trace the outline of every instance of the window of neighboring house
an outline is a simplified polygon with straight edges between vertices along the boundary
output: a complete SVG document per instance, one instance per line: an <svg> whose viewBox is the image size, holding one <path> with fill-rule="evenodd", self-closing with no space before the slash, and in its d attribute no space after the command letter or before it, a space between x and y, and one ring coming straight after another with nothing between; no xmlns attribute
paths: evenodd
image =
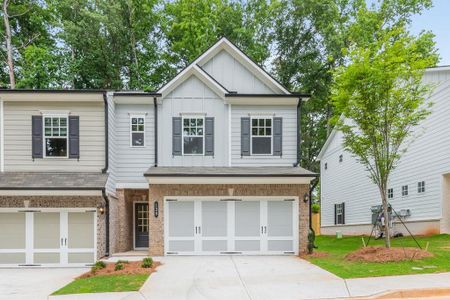
<svg viewBox="0 0 450 300"><path fill-rule="evenodd" d="M418 193L424 193L425 191L425 181L422 181L418 182Z"/></svg>
<svg viewBox="0 0 450 300"><path fill-rule="evenodd" d="M339 157L339 162L343 162L343 156L342 153Z"/></svg>
<svg viewBox="0 0 450 300"><path fill-rule="evenodd" d="M68 116L44 116L44 148L45 157L67 157L68 139Z"/></svg>
<svg viewBox="0 0 450 300"><path fill-rule="evenodd" d="M402 185L402 196L408 196L408 185L404 185L403 187Z"/></svg>
<svg viewBox="0 0 450 300"><path fill-rule="evenodd" d="M130 127L131 133L130 131L131 137L131 147L144 147L145 145L145 117L143 116L131 116L130 119Z"/></svg>
<svg viewBox="0 0 450 300"><path fill-rule="evenodd" d="M272 155L272 118L262 117L255 117L251 119L251 155Z"/></svg>
<svg viewBox="0 0 450 300"><path fill-rule="evenodd" d="M327 170L328 166L326 162L324 165L325 170Z"/></svg>
<svg viewBox="0 0 450 300"><path fill-rule="evenodd" d="M183 155L204 155L204 117L183 117Z"/></svg>
<svg viewBox="0 0 450 300"><path fill-rule="evenodd" d="M387 195L388 199L392 199L394 197L394 193L393 188L389 188L387 191Z"/></svg>
<svg viewBox="0 0 450 300"><path fill-rule="evenodd" d="M338 203L340 204L336 204L336 224L345 224L344 204L345 203Z"/></svg>

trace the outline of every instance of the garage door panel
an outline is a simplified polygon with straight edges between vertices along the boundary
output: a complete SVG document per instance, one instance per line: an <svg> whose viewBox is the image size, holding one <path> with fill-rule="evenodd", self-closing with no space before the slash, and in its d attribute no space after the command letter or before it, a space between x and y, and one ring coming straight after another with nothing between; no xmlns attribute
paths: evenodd
<svg viewBox="0 0 450 300"><path fill-rule="evenodd" d="M293 220L292 216L293 208L293 202L289 201L268 201L267 213L268 217L267 224L267 234L269 237L286 236L293 236Z"/></svg>
<svg viewBox="0 0 450 300"><path fill-rule="evenodd" d="M235 250L244 252L245 251L261 251L261 241L259 240L236 240L235 243Z"/></svg>
<svg viewBox="0 0 450 300"><path fill-rule="evenodd" d="M227 236L227 202L211 201L203 201L201 211L202 209L202 237L222 237Z"/></svg>
<svg viewBox="0 0 450 300"><path fill-rule="evenodd" d="M79 248L94 248L95 244L94 225L94 212L68 212L68 249Z"/></svg>
<svg viewBox="0 0 450 300"><path fill-rule="evenodd" d="M195 248L194 240L184 241L175 241L171 240L173 241L169 241L169 248L168 246L169 251L174 252L194 252Z"/></svg>
<svg viewBox="0 0 450 300"><path fill-rule="evenodd" d="M169 237L194 237L194 202L192 201L186 202L178 201L176 202L168 202L169 216Z"/></svg>
<svg viewBox="0 0 450 300"><path fill-rule="evenodd" d="M240 201L235 203L235 236L240 237L249 237L260 236L260 201Z"/></svg>
<svg viewBox="0 0 450 300"><path fill-rule="evenodd" d="M269 240L268 243L268 250L271 251L294 251L293 246L293 241L291 240Z"/></svg>
<svg viewBox="0 0 450 300"><path fill-rule="evenodd" d="M206 240L202 241L202 251L215 251L213 252L220 251L227 251L227 240Z"/></svg>
<svg viewBox="0 0 450 300"><path fill-rule="evenodd" d="M34 253L33 258L33 263L38 264L56 264L60 263L60 253Z"/></svg>
<svg viewBox="0 0 450 300"><path fill-rule="evenodd" d="M33 217L34 221L33 232L34 230L33 239L33 243L34 249L56 249L60 248L60 212L52 212L48 213L44 212L36 212Z"/></svg>
<svg viewBox="0 0 450 300"><path fill-rule="evenodd" d="M26 246L26 238L25 231L26 233L25 218L25 213L0 213L0 249L24 249ZM5 260L7 259L5 256Z"/></svg>
<svg viewBox="0 0 450 300"><path fill-rule="evenodd" d="M24 253L0 253L0 264L25 264L26 262L26 254Z"/></svg>
<svg viewBox="0 0 450 300"><path fill-rule="evenodd" d="M95 261L95 257L94 253L68 253L68 263L71 264L76 264L74 263L83 264L94 263Z"/></svg>

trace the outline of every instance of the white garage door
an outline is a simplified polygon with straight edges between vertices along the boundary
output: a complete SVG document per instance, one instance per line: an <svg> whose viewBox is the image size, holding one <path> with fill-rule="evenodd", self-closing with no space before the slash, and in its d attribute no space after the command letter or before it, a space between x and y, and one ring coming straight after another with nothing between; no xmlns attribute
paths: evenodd
<svg viewBox="0 0 450 300"><path fill-rule="evenodd" d="M209 198L175 198L167 197L165 205L165 254L203 255L224 254L298 254L298 199L294 197L272 198L245 198L231 199Z"/></svg>
<svg viewBox="0 0 450 300"><path fill-rule="evenodd" d="M1 209L0 214L0 265L44 265L49 266L72 265L83 265L95 263L96 258L96 211L77 210L63 211L52 209L33 210Z"/></svg>

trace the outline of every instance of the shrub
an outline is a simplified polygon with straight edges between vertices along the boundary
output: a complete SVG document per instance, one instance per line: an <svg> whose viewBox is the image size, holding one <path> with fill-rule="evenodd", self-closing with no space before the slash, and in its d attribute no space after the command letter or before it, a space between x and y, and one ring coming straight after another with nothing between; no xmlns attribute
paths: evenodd
<svg viewBox="0 0 450 300"><path fill-rule="evenodd" d="M313 203L311 207L312 213L316 213L314 214L320 213L320 204L316 203Z"/></svg>
<svg viewBox="0 0 450 300"><path fill-rule="evenodd" d="M141 266L144 268L151 268L153 264L153 259L151 257L148 257L144 258Z"/></svg>
<svg viewBox="0 0 450 300"><path fill-rule="evenodd" d="M98 269L102 269L106 267L106 263L103 261L97 261L94 265L94 267L97 267Z"/></svg>
<svg viewBox="0 0 450 300"><path fill-rule="evenodd" d="M124 268L124 264L120 263L116 263L114 270L116 271L123 270Z"/></svg>

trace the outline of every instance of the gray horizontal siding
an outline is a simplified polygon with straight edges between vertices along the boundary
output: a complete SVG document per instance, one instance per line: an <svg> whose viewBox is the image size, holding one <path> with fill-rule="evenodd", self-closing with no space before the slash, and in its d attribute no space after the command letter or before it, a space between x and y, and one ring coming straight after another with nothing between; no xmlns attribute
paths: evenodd
<svg viewBox="0 0 450 300"><path fill-rule="evenodd" d="M106 185L106 190L108 194L115 195L116 191L116 167L117 159L116 161L115 132L116 123L115 110L115 104L113 101L113 97L112 93L108 93L108 134L109 140L108 153L109 157L108 178Z"/></svg>
<svg viewBox="0 0 450 300"><path fill-rule="evenodd" d="M296 161L297 142L296 107L294 106L232 106L231 127L232 134L231 143L232 165L235 166L292 166ZM245 156L241 157L241 138L240 134L241 130L241 117L248 117L252 114L266 114L276 117L280 117L283 119L282 132L282 156Z"/></svg>
<svg viewBox="0 0 450 300"><path fill-rule="evenodd" d="M104 108L102 102L68 102L64 103L46 102L4 102L4 139L5 171L51 171L98 172L104 168L105 149L104 126ZM80 159L50 158L36 159L33 161L31 155L31 115L40 115L42 111L69 111L71 115L75 115L80 117Z"/></svg>
<svg viewBox="0 0 450 300"><path fill-rule="evenodd" d="M149 105L145 104L115 104L115 128L114 126L115 136L114 146L115 158L114 175L116 184L137 183L146 183L146 179L144 178L143 174L148 168L154 164L154 112L153 104ZM130 147L130 114L136 114L139 113L145 113L145 147Z"/></svg>

